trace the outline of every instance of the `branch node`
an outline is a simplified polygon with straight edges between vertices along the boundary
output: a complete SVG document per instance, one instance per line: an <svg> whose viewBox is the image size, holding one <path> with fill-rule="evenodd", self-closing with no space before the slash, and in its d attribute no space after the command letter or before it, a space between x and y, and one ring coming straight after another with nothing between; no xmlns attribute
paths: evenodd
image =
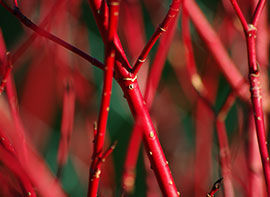
<svg viewBox="0 0 270 197"><path fill-rule="evenodd" d="M248 24L248 31L247 29L248 32L253 31L257 31L257 28L252 24Z"/></svg>
<svg viewBox="0 0 270 197"><path fill-rule="evenodd" d="M133 78L123 78L124 81L129 81L133 82L137 79L137 75Z"/></svg>
<svg viewBox="0 0 270 197"><path fill-rule="evenodd" d="M248 28L246 32L248 35L248 37L250 37L254 36L255 39L256 37L257 28L252 24L248 24Z"/></svg>

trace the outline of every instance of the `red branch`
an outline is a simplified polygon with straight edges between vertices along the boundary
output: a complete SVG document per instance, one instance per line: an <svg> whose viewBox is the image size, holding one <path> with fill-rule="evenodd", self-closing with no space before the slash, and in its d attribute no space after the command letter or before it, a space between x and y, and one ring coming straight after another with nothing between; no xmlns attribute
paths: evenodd
<svg viewBox="0 0 270 197"><path fill-rule="evenodd" d="M226 128L225 123L225 119L227 115L228 112L233 104L235 100L235 95L232 93L229 95L221 109L217 115L216 122L216 126L219 145L219 155L221 167L221 172L224 179L223 181L224 189L224 195L227 196L233 197L234 195L233 187L232 182L231 161L231 157L229 145Z"/></svg>
<svg viewBox="0 0 270 197"><path fill-rule="evenodd" d="M97 193L100 176L96 174L101 174L100 165L98 161L101 156L104 143L108 117L112 87L113 76L115 59L114 38L116 34L117 30L118 22L119 8L120 0L110 0L109 3L109 23L108 32L105 55L105 61L104 82L100 111L97 129L97 133L95 138L93 156L93 161L91 165L90 176L89 186L88 191L88 196L93 197L97 196Z"/></svg>
<svg viewBox="0 0 270 197"><path fill-rule="evenodd" d="M36 197L36 192L35 192L31 182L27 174L23 169L19 162L14 155L7 151L3 149L2 145L0 148L0 157L1 163L2 163L16 175L16 177L20 180L24 194L24 196L27 196Z"/></svg>
<svg viewBox="0 0 270 197"><path fill-rule="evenodd" d="M132 71L134 75L136 75L144 62L145 62L147 56L154 45L163 32L166 32L170 23L172 22L177 15L179 11L182 0L173 0L170 6L170 8L166 16L163 21L155 31L154 33L142 51L134 66L133 67Z"/></svg>
<svg viewBox="0 0 270 197"><path fill-rule="evenodd" d="M115 77L122 88L125 95L127 99L135 119L139 118L140 123L144 131L144 141L148 154L152 166L159 184L162 191L165 196L176 196L181 194L177 190L174 182L169 168L155 130L148 111L146 106L144 104L144 100L139 89L136 78L130 71L130 67L125 57L123 50L121 50L121 44L117 36L114 39L114 43L116 46L116 58ZM76 53L82 57L100 68L104 68L103 64L94 59L73 46L68 44L62 40L59 42L59 38L46 34L49 32L42 30L35 25L28 19L16 8L14 10L9 8L1 0L0 2L1 4L12 13L21 20L21 22L31 29L36 31L40 36L49 35L45 38L52 39L59 44ZM104 39L103 40L107 41L107 33L106 35L107 28L103 27L100 20L98 11L100 7L99 0L95 1L89 1L94 13L95 18L101 31L101 34Z"/></svg>
<svg viewBox="0 0 270 197"><path fill-rule="evenodd" d="M247 25L246 19L242 17L242 13L239 7L237 2L235 0L231 0L231 1L238 16L242 22L243 27L245 32L247 47L248 58L249 70L249 76L250 88L251 98L254 115L254 117L258 142L261 156L265 179L267 188L268 195L270 195L270 175L269 156L265 134L264 114L263 111L262 100L260 72L259 65L256 58L256 41L255 41L257 34L257 21L261 14L263 8L265 4L265 0L261 0L259 1L256 9L252 19L252 23Z"/></svg>
<svg viewBox="0 0 270 197"><path fill-rule="evenodd" d="M176 30L178 20L179 12L177 15L168 27L168 31L161 39L149 74L147 78L146 90L145 93L144 98L148 109L151 109L152 103L154 99L160 80L163 68L164 67L169 47L173 39L174 34ZM142 129L139 125L137 121L136 121L134 126L132 132L126 154L123 173L122 178L122 188L124 193L129 193L133 190L135 182L135 169L137 161L140 146L142 138Z"/></svg>
<svg viewBox="0 0 270 197"><path fill-rule="evenodd" d="M141 127L143 131L143 138L148 157L151 163L151 166L155 173L158 182L162 192L164 196L177 196L181 194L178 192L174 182L168 165L168 161L166 159L158 138L157 134L152 122L145 102L139 89L138 84L136 78L125 78L123 79L119 79L118 81L124 93L124 95L128 102L133 114L135 120L138 121L139 127Z"/></svg>
<svg viewBox="0 0 270 197"><path fill-rule="evenodd" d="M91 8L96 22L102 38L105 45L106 45L107 40L108 22L107 24L108 16L108 10L107 5L105 0L88 0L89 3ZM132 69L126 57L125 53L123 49L119 38L118 35L115 35L114 39L114 43L116 51L116 59L118 59L122 62L118 64L115 65L121 67L123 66L128 70Z"/></svg>
<svg viewBox="0 0 270 197"><path fill-rule="evenodd" d="M3 1L0 1L0 4L4 7L11 13L18 18L21 22L23 24L34 31L41 36L46 38L52 41L69 50L88 61L89 62L93 65L99 67L97 68L103 69L104 67L104 65L96 59L87 54L81 50L68 43L61 39L46 31L35 24L29 19L24 15L23 15L18 7L16 7L13 9L12 9L6 5Z"/></svg>
<svg viewBox="0 0 270 197"><path fill-rule="evenodd" d="M25 40L14 52L12 52L11 60L12 64L16 67L15 63L27 50L35 40L38 36L38 33L35 33L35 32ZM54 16L54 13L58 11L58 12L61 11L61 5L63 8L63 4L67 1L65 0L57 0L52 7L46 16L40 23L39 27L42 28L46 27Z"/></svg>
<svg viewBox="0 0 270 197"><path fill-rule="evenodd" d="M209 98L207 98L207 91L205 86L201 77L197 71L194 54L191 39L191 35L189 25L189 17L185 7L183 7L182 20L182 36L184 44L185 54L186 64L187 70L191 84L198 94L199 96L206 105L213 111L214 111L213 106Z"/></svg>
<svg viewBox="0 0 270 197"><path fill-rule="evenodd" d="M217 63L220 69L226 78L229 83L235 91L243 100L248 101L249 97L248 87L244 79L228 55L228 54L219 38L203 14L194 0L188 0L184 1L183 5L187 11L195 27L200 35L204 41L207 47L213 56Z"/></svg>

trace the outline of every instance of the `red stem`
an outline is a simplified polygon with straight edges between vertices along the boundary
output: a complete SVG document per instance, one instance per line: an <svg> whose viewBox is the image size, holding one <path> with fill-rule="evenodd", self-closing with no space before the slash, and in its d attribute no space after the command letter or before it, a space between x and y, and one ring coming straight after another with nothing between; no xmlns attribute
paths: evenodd
<svg viewBox="0 0 270 197"><path fill-rule="evenodd" d="M144 97L146 104L148 109L151 109L152 103L154 99L161 76L163 68L165 64L166 59L169 48L173 39L174 34L176 30L178 19L179 13L177 15L169 26L167 33L161 39L149 74L147 80L146 89ZM128 146L125 159L123 175L122 176L122 187L124 193L129 193L133 190L135 182L135 171L139 150L141 144L142 136L142 128L140 128L138 122L136 121L134 126L132 132Z"/></svg>
<svg viewBox="0 0 270 197"><path fill-rule="evenodd" d="M265 179L267 187L268 195L270 191L270 175L269 156L267 146L267 142L266 140L265 133L264 116L262 108L262 99L259 75L259 73L256 74L252 73L249 76L252 97L251 98L253 106L254 116L256 126L257 136L260 151L263 167Z"/></svg>
<svg viewBox="0 0 270 197"><path fill-rule="evenodd" d="M266 191L265 188L264 174L263 174L261 158L256 134L256 130L255 126L254 117L252 113L249 113L248 122L249 120L249 133L248 138L249 136L248 147L248 165L249 169L248 174L248 182L249 180L248 189L248 195L249 197L258 196L265 196Z"/></svg>
<svg viewBox="0 0 270 197"><path fill-rule="evenodd" d="M266 0L260 0L258 3L253 16L252 19L253 17L252 24L255 26L257 26L259 18L261 15L264 7L266 3Z"/></svg>
<svg viewBox="0 0 270 197"><path fill-rule="evenodd" d="M142 121L141 123L144 129L144 141L147 148L151 162L160 186L163 193L167 196L176 196L181 194L177 192L175 184L172 178L170 170L168 166L163 152L161 147L151 120L148 112L146 108L143 103L144 103L143 99L136 80L134 75L131 74L128 67L129 65L120 49L119 50L120 43L115 38L115 42L118 50L117 53L121 53L119 57L117 55L116 70L116 77L125 94L127 98L132 112L133 112L135 119L138 117L142 117ZM15 14L21 21L23 23L34 30L37 30L38 33L43 36L48 33L43 33L46 31L40 31L36 29L32 22L23 16L20 11L16 8ZM76 53L85 59L91 62L95 63L95 65L99 67L104 68L103 64L102 64L96 60L94 61L92 57L83 55L78 52L78 49L72 46L68 49ZM8 7L1 1L0 2L1 4L13 14L13 10ZM94 10L96 16L96 21L98 21L97 6ZM89 4L95 5L98 1L93 2L91 0ZM63 41L57 43L61 45ZM59 40L58 38L53 41ZM150 153L153 155L151 157Z"/></svg>
<svg viewBox="0 0 270 197"><path fill-rule="evenodd" d="M193 0L184 1L183 5L187 11L195 27L213 56L217 63L220 69L226 78L229 83L235 91L243 100L248 101L249 99L248 85L246 84L244 79L228 55L222 43L215 32L210 25L201 11L197 5Z"/></svg>
<svg viewBox="0 0 270 197"><path fill-rule="evenodd" d="M18 161L15 157L15 156L3 149L3 147L0 147L0 155L1 163L2 163L13 172L15 176L19 179L22 185L24 193L24 196L27 196L36 197L36 192L35 192L31 182L27 174L23 169L19 162Z"/></svg>
<svg viewBox="0 0 270 197"><path fill-rule="evenodd" d="M6 90L7 98L11 112L11 119L6 117L5 118L6 114L1 113L0 126L1 131L6 131L11 139L12 143L8 142L1 142L7 150L14 154L29 177L32 184L38 188L40 194L46 196L51 195L50 190L51 188L56 193L51 196L65 196L63 192L60 188L58 184L52 185L53 180L47 169L41 159L36 156L30 147L26 142L25 133L23 125L19 115L16 90L12 77L10 72L7 76ZM31 195L35 195L33 188L28 188ZM8 137L2 136L1 140L8 140ZM11 64L11 60L12 59L8 58L7 64ZM40 174L42 178L40 180Z"/></svg>
<svg viewBox="0 0 270 197"><path fill-rule="evenodd" d="M248 27L243 26L244 30L245 28L247 47L248 58L249 70L249 77L250 87L252 106L254 114L254 117L258 142L261 156L263 168L266 184L268 195L270 197L270 175L269 156L265 134L264 114L263 111L262 100L260 72L257 61L256 56L256 44L255 40L257 35L257 29L256 25L259 17L265 4L265 1L259 1L252 20L254 23L248 25ZM237 3L233 3L233 0L232 1L233 5L236 9L239 5ZM239 18L243 14L238 12L237 12Z"/></svg>
<svg viewBox="0 0 270 197"><path fill-rule="evenodd" d="M177 15L179 11L182 0L173 0L170 6L170 8L166 16L162 22L156 30L142 51L134 66L133 67L132 72L135 76L137 74L142 65L145 61L150 51L156 42L163 32L166 32L170 23L172 22Z"/></svg>
<svg viewBox="0 0 270 197"><path fill-rule="evenodd" d="M246 32L248 29L248 24L238 4L236 0L231 0L231 4L232 3L235 10L237 14L244 29Z"/></svg>
<svg viewBox="0 0 270 197"><path fill-rule="evenodd" d="M1 128L0 131L0 144L9 152L15 155L16 155L16 152L14 146L11 142L7 135L5 133Z"/></svg>
<svg viewBox="0 0 270 197"><path fill-rule="evenodd" d="M134 77L129 80L118 79L118 81L124 93L124 95L128 102L133 115L135 120L138 121L139 126L143 128L143 139L152 168L154 171L163 195L168 197L181 195L177 190L170 171L167 160L166 160L159 141L157 135L157 134L152 122L148 111L141 93L139 89L137 81Z"/></svg>
<svg viewBox="0 0 270 197"><path fill-rule="evenodd" d="M18 109L16 90L13 79L12 79L11 75L9 75L6 88L7 95L9 104L11 109L11 113L14 123L14 128L16 137L13 135L13 141L17 156L22 166L28 174L33 185L37 187L41 195L48 196L55 196L59 197L61 196L65 196L65 194L57 183L54 183L51 175L45 165L44 166L45 162L40 159L37 155L30 147L26 142L25 134L25 130L20 117ZM55 191L52 195L51 191ZM39 178L42 177L42 179Z"/></svg>
<svg viewBox="0 0 270 197"><path fill-rule="evenodd" d="M38 36L38 34L36 33L32 33L32 35L27 38L12 54L11 60L12 64L16 64L15 63L27 50L35 40ZM57 0L52 7L46 16L41 22L39 26L41 28L42 28L46 27L51 20L54 16L54 13L58 11L58 12L62 10L60 9L64 2L66 2L66 0ZM16 65L15 66L16 68Z"/></svg>
<svg viewBox="0 0 270 197"><path fill-rule="evenodd" d="M210 101L207 97L207 91L203 82L200 76L197 71L194 54L191 39L191 35L189 25L189 17L185 7L183 7L182 20L182 36L184 44L185 53L186 65L190 81L192 85L198 94L201 99L205 102L205 104L209 106L209 108L213 110L213 106Z"/></svg>
<svg viewBox="0 0 270 197"><path fill-rule="evenodd" d="M231 156L230 151L227 134L226 130L225 121L227 114L233 104L235 100L235 96L232 92L226 100L220 111L217 116L216 121L216 126L219 145L219 155L221 167L221 172L224 179L223 183L224 187L224 196L230 197L234 197L234 193L232 181L231 162Z"/></svg>
<svg viewBox="0 0 270 197"><path fill-rule="evenodd" d="M108 26L106 22L108 16L107 11L108 11L107 6L105 2L105 0L88 0L89 3L91 8L96 22L102 38L104 43L106 44L107 40L107 36ZM131 68L127 59L125 53L123 49L119 38L118 35L115 35L114 39L114 43L116 51L116 59L122 60L121 61L121 65L119 66L123 66L128 70L132 69ZM102 3L103 1L103 5Z"/></svg>
<svg viewBox="0 0 270 197"><path fill-rule="evenodd" d="M23 24L37 33L41 36L46 38L52 41L69 50L88 61L89 62L93 65L99 67L97 68L103 69L104 67L104 65L96 59L87 54L81 50L68 43L61 39L46 31L35 24L32 21L22 14L18 7L16 7L13 9L12 9L5 4L1 1L0 0L0 4L5 8L12 14L18 18L21 22Z"/></svg>
<svg viewBox="0 0 270 197"><path fill-rule="evenodd" d="M114 45L113 41L117 31L118 22L119 8L120 0L110 0L109 3L109 23L107 41L105 55L105 61L104 82L100 111L98 122L96 140L95 138L93 156L93 161L91 165L90 176L89 186L88 191L88 196L93 197L97 196L98 186L100 178L99 174L101 173L100 167L100 163L98 161L102 154L102 150L104 145L107 122L109 110L111 93L112 89L113 74L114 70L115 52Z"/></svg>

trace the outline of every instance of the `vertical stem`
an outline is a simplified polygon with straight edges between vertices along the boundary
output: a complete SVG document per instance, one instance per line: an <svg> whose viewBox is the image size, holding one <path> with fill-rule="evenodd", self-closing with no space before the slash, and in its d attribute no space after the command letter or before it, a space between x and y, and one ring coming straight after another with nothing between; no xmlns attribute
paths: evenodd
<svg viewBox="0 0 270 197"><path fill-rule="evenodd" d="M176 30L178 19L179 13L168 27L168 32L161 38L159 46L156 54L149 74L147 78L146 90L145 93L144 98L148 109L151 109L152 103L154 99L161 76L163 68L164 67L168 51L173 39L174 34ZM135 182L134 183L135 177L135 170L140 146L142 139L142 130L136 121L133 128L125 158L124 169L122 177L122 185L124 192L130 193L133 189Z"/></svg>
<svg viewBox="0 0 270 197"><path fill-rule="evenodd" d="M256 134L256 130L255 125L254 118L253 114L249 113L249 117L248 122L249 120L249 126L248 130L249 134L248 147L248 167L249 165L248 178L249 183L248 186L248 195L249 197L258 196L265 196L266 191L263 171L262 168L262 164L260 154L257 137Z"/></svg>
<svg viewBox="0 0 270 197"><path fill-rule="evenodd" d="M119 11L119 6L120 0L110 0L109 3L109 24L107 38L107 42L105 48L105 63L104 80L104 84L102 94L102 99L100 108L100 112L98 121L97 134L96 136L93 154L93 160L91 166L90 174L90 178L88 192L88 197L93 197L97 196L98 186L99 183L101 170L100 171L101 162L98 161L102 156L103 145L104 145L107 122L109 110L111 93L112 89L113 74L114 70L115 55L114 42L113 42L117 31L117 27Z"/></svg>
<svg viewBox="0 0 270 197"><path fill-rule="evenodd" d="M247 25L246 19L245 20L236 0L231 0L235 10L242 23L245 33L247 45L248 60L249 68L249 78L251 97L253 111L256 128L257 137L261 156L264 174L267 188L268 196L270 196L270 175L269 156L267 147L267 143L265 135L265 130L264 117L262 101L261 84L259 64L257 63L256 54L256 41L255 41L257 34L257 23L260 16L264 7L266 0L260 0L258 3L252 18L252 23Z"/></svg>
<svg viewBox="0 0 270 197"><path fill-rule="evenodd" d="M224 185L224 196L233 197L234 193L232 181L231 164L231 157L229 145L226 128L225 123L225 119L227 115L228 112L233 104L235 100L235 96L232 92L227 98L225 102L217 116L216 121L216 126L219 145L219 155L222 175L224 179L223 183Z"/></svg>
<svg viewBox="0 0 270 197"><path fill-rule="evenodd" d="M138 86L137 79L129 79L127 80L119 79L119 83L124 93L124 95L128 102L133 114L134 118L138 123L143 130L143 139L147 152L147 154L151 163L151 166L154 171L160 187L163 194L165 196L171 197L181 195L177 190L174 182L168 165L168 161L166 159L161 146L155 129L151 120L150 116L143 98Z"/></svg>
<svg viewBox="0 0 270 197"><path fill-rule="evenodd" d="M256 61L255 39L256 37L256 29L252 28L247 33L247 47L248 51L249 73L249 77L250 87L252 106L254 114L254 117L256 128L257 137L260 151L263 167L264 174L267 187L268 195L270 195L270 175L269 156L267 147L267 143L265 135L264 114L263 112L262 101L261 85L260 78L260 71Z"/></svg>

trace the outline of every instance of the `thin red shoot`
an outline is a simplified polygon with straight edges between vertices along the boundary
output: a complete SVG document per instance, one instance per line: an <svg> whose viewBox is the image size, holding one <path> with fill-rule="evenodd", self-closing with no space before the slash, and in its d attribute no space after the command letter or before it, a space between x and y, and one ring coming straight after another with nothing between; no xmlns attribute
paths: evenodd
<svg viewBox="0 0 270 197"><path fill-rule="evenodd" d="M168 12L166 16L162 22L156 30L142 51L134 66L133 67L132 72L135 76L137 74L141 67L144 62L145 62L148 55L150 51L158 39L161 35L163 33L167 31L169 25L177 15L179 11L182 0L173 0L171 4Z"/></svg>
<svg viewBox="0 0 270 197"><path fill-rule="evenodd" d="M248 58L249 74L250 89L252 105L253 110L257 136L260 151L262 162L265 179L268 195L270 195L270 176L269 155L267 145L265 128L264 117L263 107L262 102L261 79L261 72L259 68L259 64L257 61L256 52L257 22L262 12L262 10L265 4L264 0L258 2L256 10L252 20L252 24L248 24L248 28L244 25L246 39L247 47ZM241 21L242 13L238 8L239 6L235 0L231 0L231 1Z"/></svg>
<svg viewBox="0 0 270 197"><path fill-rule="evenodd" d="M90 178L88 192L88 197L93 197L97 195L98 186L100 177L99 174L101 173L100 169L99 158L101 157L104 143L108 117L110 104L110 100L112 88L113 75L114 69L115 59L114 38L117 32L119 9L120 0L110 0L109 3L109 24L108 31L107 40L105 48L105 62L104 81L100 111L98 122L97 130L97 134L95 137L95 141L93 155L93 160L91 166L90 174Z"/></svg>
<svg viewBox="0 0 270 197"><path fill-rule="evenodd" d="M15 63L27 50L34 42L38 36L38 34L34 32L34 33L25 40L14 52L12 52L11 60L12 64L16 67ZM55 12L57 11L61 11L61 5L63 8L63 4L67 1L65 0L57 0L52 7L48 13L41 22L39 26L40 28L44 28L50 23L52 18L53 18Z"/></svg>
<svg viewBox="0 0 270 197"><path fill-rule="evenodd" d="M213 56L217 64L231 86L240 97L245 101L249 101L249 97L248 86L245 80L238 70L233 62L229 56L221 41L218 36L209 23L194 0L190 0L188 1L184 1L183 5L185 8L196 29L204 41L207 47Z"/></svg>
<svg viewBox="0 0 270 197"><path fill-rule="evenodd" d="M150 110L159 84L163 68L165 65L165 63L170 44L173 40L173 37L177 28L178 17L179 13L177 15L170 24L168 28L167 34L166 34L161 38L151 69L147 78L146 89L144 97L147 107ZM126 154L126 157L124 165L124 169L122 177L122 187L123 193L130 193L133 191L135 182L135 174L136 176L135 170L140 147L143 133L142 129L139 125L139 122L136 121L132 131L132 135L131 135L128 147Z"/></svg>
<svg viewBox="0 0 270 197"><path fill-rule="evenodd" d="M231 156L229 144L227 134L225 123L225 120L229 110L230 110L235 100L235 95L234 93L230 93L226 100L221 109L217 115L216 122L216 126L218 139L219 147L219 155L221 168L221 172L224 179L223 181L224 189L224 195L227 196L233 197L234 193L232 181L231 162Z"/></svg>
<svg viewBox="0 0 270 197"><path fill-rule="evenodd" d="M13 9L12 9L5 4L1 1L0 0L0 4L4 7L11 13L18 18L21 22L23 24L37 33L37 34L50 40L71 51L89 62L93 65L96 66L101 69L104 69L104 65L96 59L92 57L86 53L72 45L63 40L48 32L41 28L35 24L29 19L24 15L22 13L18 7L16 7Z"/></svg>

